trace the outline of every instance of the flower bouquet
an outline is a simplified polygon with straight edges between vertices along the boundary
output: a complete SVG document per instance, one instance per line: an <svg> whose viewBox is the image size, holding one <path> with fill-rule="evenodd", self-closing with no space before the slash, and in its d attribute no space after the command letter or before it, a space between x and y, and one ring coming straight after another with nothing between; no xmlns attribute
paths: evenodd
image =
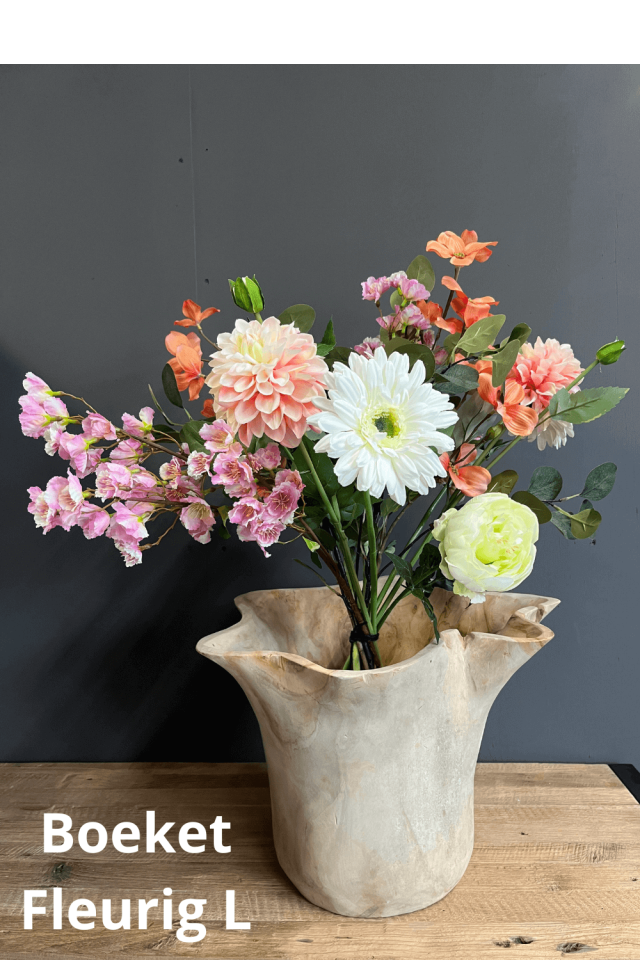
<svg viewBox="0 0 640 960"><path fill-rule="evenodd" d="M431 298L436 280L431 260L419 254L405 270L362 282L362 297L372 305L378 333L352 348L338 345L331 320L317 343L311 334L316 312L302 303L262 320L265 298L255 276L228 281L235 306L245 315L230 331L207 337L201 325L221 311L185 300L182 318L165 340L170 357L161 375L170 414L155 398L135 416L125 413L119 427L81 398L51 388L32 372L26 375L20 420L25 435L45 439L45 451L68 462L66 475L52 477L44 490L31 486L29 510L42 531L78 526L89 540L102 535L112 539L128 567L141 562L142 552L160 543L178 523L199 543L209 543L214 526L225 539L233 526L240 540L256 543L267 558L275 545L302 539L318 575L344 602L353 631L345 669L368 670L384 666L376 640L382 626L403 597L417 596L431 619L438 642L438 623L430 597L437 586L477 604L488 593L516 588L533 570L539 524L550 522L566 539L590 539L602 518L593 505L613 489L616 467L610 462L594 467L579 494L561 496L562 478L554 466L538 466L526 489L517 489L517 471L495 469L522 439L556 449L573 437L575 425L590 422L614 408L628 390L616 387L582 389L583 380L596 366L616 363L625 346L621 339L603 346L585 367L569 346L553 339L530 341L531 327L519 322L504 336L505 315L492 312L499 302L490 296L470 297L459 284L461 268L488 261L497 242L480 242L473 230L459 235L446 231L425 247L454 266L440 281L447 294L443 308ZM421 506L406 542L396 540L399 519L420 501ZM197 415L185 403L197 400L206 386L210 393ZM81 404L80 412L70 413L63 396ZM207 369L202 356L202 338L211 348ZM152 522L159 535L147 543Z"/></svg>

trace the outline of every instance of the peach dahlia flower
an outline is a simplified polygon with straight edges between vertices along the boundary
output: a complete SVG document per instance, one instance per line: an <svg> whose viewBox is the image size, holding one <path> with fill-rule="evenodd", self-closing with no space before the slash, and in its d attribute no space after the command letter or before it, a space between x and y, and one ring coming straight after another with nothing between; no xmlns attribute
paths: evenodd
<svg viewBox="0 0 640 960"><path fill-rule="evenodd" d="M266 436L289 447L297 447L307 428L307 417L318 412L314 405L314 398L325 395L323 379L328 371L327 365L316 353L316 345L311 335L299 332L293 324L281 324L278 318L271 316L264 321L237 319L233 332L219 334L217 341L218 351L213 353L210 362L212 371L205 380L214 397L214 408L217 415L223 417L237 433L242 443L248 445L253 437Z"/></svg>
<svg viewBox="0 0 640 960"><path fill-rule="evenodd" d="M560 343L556 340L550 338L543 342L539 336L534 345L524 343L518 355L516 362L509 375L509 379L521 385L524 391L524 403L531 406L538 414L547 407L552 396L560 389L566 386L581 374L582 368L570 345Z"/></svg>

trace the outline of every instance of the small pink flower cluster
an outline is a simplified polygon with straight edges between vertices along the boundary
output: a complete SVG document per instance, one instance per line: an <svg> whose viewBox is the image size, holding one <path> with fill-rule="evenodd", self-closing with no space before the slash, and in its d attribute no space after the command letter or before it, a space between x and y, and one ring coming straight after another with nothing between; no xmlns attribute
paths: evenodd
<svg viewBox="0 0 640 960"><path fill-rule="evenodd" d="M391 334L403 336L408 327L421 332L417 336L418 341L432 348L436 340L436 332L433 328L430 320L421 309L419 304L425 305L425 301L430 297L430 292L417 280L408 278L404 271L399 271L388 277L370 278L362 283L363 299L373 301L379 306L380 298L388 290L394 287L404 300L403 306L396 305L392 308L394 313L377 318L378 325Z"/></svg>
<svg viewBox="0 0 640 960"><path fill-rule="evenodd" d="M405 271L398 271L390 276L376 278L372 276L366 281L361 283L363 299L378 302L386 291L392 288L396 288L404 299L408 301L427 300L431 293L417 280L408 278Z"/></svg>
<svg viewBox="0 0 640 960"><path fill-rule="evenodd" d="M297 470L277 470L282 459L278 445L272 442L252 453L246 452L240 443L234 441L233 431L225 421L218 420L201 428L200 434L207 452L192 451L188 459L189 476L199 477L208 472L213 482L222 486L228 496L238 499L229 513L229 520L238 525L237 534L242 541L256 541L267 556L266 548L277 542L284 529L293 520L304 485ZM272 488L269 475L276 471Z"/></svg>

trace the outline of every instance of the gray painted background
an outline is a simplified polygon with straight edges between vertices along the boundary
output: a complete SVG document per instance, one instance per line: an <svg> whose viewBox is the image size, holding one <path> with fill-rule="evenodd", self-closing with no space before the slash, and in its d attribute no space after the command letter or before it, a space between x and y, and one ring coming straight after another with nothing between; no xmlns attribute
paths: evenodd
<svg viewBox="0 0 640 960"><path fill-rule="evenodd" d="M251 589L313 582L283 548L265 561L256 546L215 540L205 548L181 531L127 571L110 541L86 542L79 530L41 535L26 511L26 486L44 483L62 464L46 457L40 442L20 436L16 403L25 369L87 399L112 419L147 403L146 382L157 385L166 356L163 342L186 297L224 309L211 330L229 328L236 316L225 279L254 271L266 290L269 313L301 301L315 305L321 323L333 315L340 341L350 344L376 332L372 308L360 300L360 280L405 267L441 230L475 228L482 239L501 241L492 260L464 271L465 290L497 297L510 322L527 321L537 333L571 343L586 366L600 344L624 336L631 349L618 365L591 376L591 384L638 386L638 234L640 69L620 66L318 67L46 66L1 68L1 391L4 420L0 760L249 760L262 758L258 727L240 689L222 670L194 654L197 638L234 622L233 596ZM519 464L525 482L536 465L553 464L565 475L566 492L577 492L590 467L610 459L620 466L617 489L602 505L604 520L595 542L567 543L550 525L542 529L537 565L525 589L560 597L563 605L548 619L557 637L508 683L491 712L481 754L484 760L630 762L640 767L639 704L637 445L638 389L613 414L585 427L560 453L522 444L504 467Z"/></svg>

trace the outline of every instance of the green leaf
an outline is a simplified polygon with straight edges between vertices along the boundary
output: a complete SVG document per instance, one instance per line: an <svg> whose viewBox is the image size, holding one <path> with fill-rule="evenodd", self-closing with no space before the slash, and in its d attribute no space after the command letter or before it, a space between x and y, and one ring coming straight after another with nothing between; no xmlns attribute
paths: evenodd
<svg viewBox="0 0 640 960"><path fill-rule="evenodd" d="M390 303L391 307L399 306L402 304L403 296L399 293L398 289L394 289L390 296Z"/></svg>
<svg viewBox="0 0 640 960"><path fill-rule="evenodd" d="M339 362L348 365L349 357L353 351L352 348L335 346L325 356L325 360L330 369L333 369L334 363Z"/></svg>
<svg viewBox="0 0 640 960"><path fill-rule="evenodd" d="M319 356L325 356L336 346L336 342L332 319L330 319L320 342L317 346L317 352Z"/></svg>
<svg viewBox="0 0 640 960"><path fill-rule="evenodd" d="M618 339L605 345L598 350L596 354L596 359L603 365L609 365L614 363L618 360L622 353L626 348L625 341Z"/></svg>
<svg viewBox="0 0 640 960"><path fill-rule="evenodd" d="M219 538L225 540L230 539L231 535L228 529L224 526L217 526L217 533Z"/></svg>
<svg viewBox="0 0 640 960"><path fill-rule="evenodd" d="M527 491L518 491L511 496L513 500L527 506L536 516L540 524L544 524L552 519L552 514L548 506L536 497Z"/></svg>
<svg viewBox="0 0 640 960"><path fill-rule="evenodd" d="M515 341L517 340L521 345L526 341L531 333L531 329L527 323L518 323L513 329L508 339L508 342Z"/></svg>
<svg viewBox="0 0 640 960"><path fill-rule="evenodd" d="M575 540L576 538L573 534L571 528L570 516L569 516L564 513L554 512L551 518L551 522L562 534L567 540Z"/></svg>
<svg viewBox="0 0 640 960"><path fill-rule="evenodd" d="M601 522L602 518L598 511L591 508L586 508L575 514L570 519L571 532L576 539L586 539L592 537Z"/></svg>
<svg viewBox="0 0 640 960"><path fill-rule="evenodd" d="M590 499L598 501L606 497L611 491L615 483L617 467L614 463L608 462L595 467L587 476L581 495Z"/></svg>
<svg viewBox="0 0 640 960"><path fill-rule="evenodd" d="M174 371L168 362L163 369L162 374L162 382L164 391L167 398L172 404L183 409L183 402L177 384Z"/></svg>
<svg viewBox="0 0 640 960"><path fill-rule="evenodd" d="M553 467L542 466L535 469L534 471L527 491L542 501L547 501L556 499L562 488L563 481L560 473Z"/></svg>
<svg viewBox="0 0 640 960"><path fill-rule="evenodd" d="M383 518L388 516L392 513L400 509L400 505L395 502L394 500L389 497L382 502L380 509L380 513Z"/></svg>
<svg viewBox="0 0 640 960"><path fill-rule="evenodd" d="M505 470L493 477L487 488L487 493L492 492L510 494L518 479L518 475L516 471L512 470Z"/></svg>
<svg viewBox="0 0 640 960"><path fill-rule="evenodd" d="M189 446L189 451L204 451L206 448L202 439L199 434L200 429L205 425L205 421L191 420L181 428L179 436L182 443L186 442Z"/></svg>
<svg viewBox="0 0 640 960"><path fill-rule="evenodd" d="M521 345L519 340L513 340L508 342L505 347L495 354L491 354L492 366L492 385L495 387L501 387L504 383L514 364L518 355Z"/></svg>
<svg viewBox="0 0 640 960"><path fill-rule="evenodd" d="M158 411L163 417L166 423L172 426L177 426L176 422L170 420L160 405L150 384L148 384L148 388L153 402L155 407ZM157 425L154 428L154 430L158 430Z"/></svg>
<svg viewBox="0 0 640 960"><path fill-rule="evenodd" d="M558 391L551 399L549 406L551 416L573 424L591 422L613 409L623 398L628 392L628 388L612 387L603 387L583 390L571 395L565 388Z"/></svg>
<svg viewBox="0 0 640 960"><path fill-rule="evenodd" d="M425 379L428 380L432 377L435 370L435 361L432 350L426 345L408 341L398 336L385 345L385 350L388 356L396 352L409 356L409 366L411 370L417 360L421 360L425 368Z"/></svg>
<svg viewBox="0 0 640 960"><path fill-rule="evenodd" d="M264 298L260 286L255 278L245 277L243 278L244 284L250 300L251 306L251 312L256 313L260 313L264 308Z"/></svg>
<svg viewBox="0 0 640 960"><path fill-rule="evenodd" d="M303 333L309 332L313 326L316 315L315 310L310 306L306 304L297 304L288 308L281 313L278 318L282 324L294 324L299 331Z"/></svg>
<svg viewBox="0 0 640 960"><path fill-rule="evenodd" d="M485 351L494 341L502 327L506 319L506 315L498 315L494 316L490 316L478 321L466 330L464 334L458 342L457 349L468 355L475 354Z"/></svg>
<svg viewBox="0 0 640 960"><path fill-rule="evenodd" d="M408 562L392 553L385 552L385 554L392 564L396 572L405 582L409 586L411 586L413 582L413 572L411 567Z"/></svg>
<svg viewBox="0 0 640 960"><path fill-rule="evenodd" d="M442 372L442 375L446 381L460 388L465 392L476 389L478 384L478 373L474 368L467 366L457 364Z"/></svg>
<svg viewBox="0 0 640 960"><path fill-rule="evenodd" d="M453 358L456 349L461 337L461 333L454 333L456 334L451 334L446 337L443 343L443 348L447 351L447 355L449 360Z"/></svg>
<svg viewBox="0 0 640 960"><path fill-rule="evenodd" d="M313 541L303 536L302 538L311 553L314 553L319 550L321 545L317 541Z"/></svg>
<svg viewBox="0 0 640 960"><path fill-rule="evenodd" d="M414 279L423 284L428 291L432 290L435 284L435 274L432 266L428 258L423 255L418 255L411 263L406 271L408 279Z"/></svg>

